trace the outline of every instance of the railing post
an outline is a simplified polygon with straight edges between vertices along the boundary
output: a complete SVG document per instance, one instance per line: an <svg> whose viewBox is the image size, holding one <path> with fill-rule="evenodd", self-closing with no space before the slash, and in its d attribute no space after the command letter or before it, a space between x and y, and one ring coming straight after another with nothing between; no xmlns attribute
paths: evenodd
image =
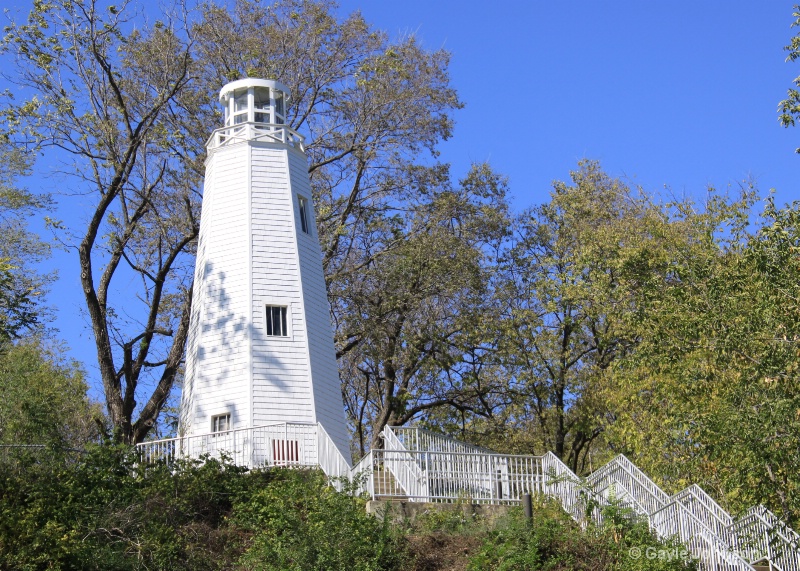
<svg viewBox="0 0 800 571"><path fill-rule="evenodd" d="M425 469L422 475L424 479L424 486L423 490L425 494L427 502L431 500L429 487L430 475L430 464L429 459L430 453L426 452L424 457L425 459Z"/></svg>

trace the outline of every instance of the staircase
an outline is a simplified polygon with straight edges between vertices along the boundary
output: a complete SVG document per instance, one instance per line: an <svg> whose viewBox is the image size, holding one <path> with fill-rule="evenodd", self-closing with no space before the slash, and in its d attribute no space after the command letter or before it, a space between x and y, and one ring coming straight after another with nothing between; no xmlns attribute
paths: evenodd
<svg viewBox="0 0 800 571"><path fill-rule="evenodd" d="M172 462L184 458L222 457L251 468L283 465L320 467L338 489L344 489L345 480L353 481L356 491L376 499L428 502L486 504L519 504L523 494L543 494L557 499L567 513L584 526L590 519L601 524L603 516L602 506L609 504L612 497L643 519L659 537L673 537L683 543L698 560L701 569L755 571L754 565L774 571L800 571L800 537L764 506L755 506L737 519L726 512L700 486L691 486L672 496L668 495L625 457L620 455L586 478L579 478L551 452L541 456L504 455L457 441L446 436L411 427L385 428L383 432L384 448L371 451L352 469L321 425L298 423L276 423L268 425L224 432L144 442L136 446L141 463Z"/></svg>
<svg viewBox="0 0 800 571"><path fill-rule="evenodd" d="M371 476L362 489L375 499L438 502L468 501L472 503L519 504L523 493L539 493L554 497L573 518L584 526L589 519L602 524L604 505L609 505L611 498L647 521L657 536L680 540L698 560L701 570L772 571L800 571L800 536L782 522L764 506L756 506L736 520L698 486L694 485L672 496L668 495L624 456L620 455L585 479L579 478L551 452L541 457L502 455L417 428L386 428L383 433L384 449L371 451L353 470L353 474L368 472Z"/></svg>
<svg viewBox="0 0 800 571"><path fill-rule="evenodd" d="M402 488L389 470L383 469L375 469L372 474L373 488L373 499L377 500L394 501L407 501L408 499Z"/></svg>

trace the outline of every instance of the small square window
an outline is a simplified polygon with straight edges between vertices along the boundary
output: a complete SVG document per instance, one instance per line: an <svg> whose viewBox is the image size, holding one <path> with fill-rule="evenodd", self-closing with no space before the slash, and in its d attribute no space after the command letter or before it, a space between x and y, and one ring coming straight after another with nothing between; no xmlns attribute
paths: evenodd
<svg viewBox="0 0 800 571"><path fill-rule="evenodd" d="M284 306L266 306L267 336L288 336L287 321L287 308Z"/></svg>
<svg viewBox="0 0 800 571"><path fill-rule="evenodd" d="M307 199L301 196L298 196L299 210L299 214L301 226L302 231L307 234L309 233L308 214L308 203Z"/></svg>
<svg viewBox="0 0 800 571"><path fill-rule="evenodd" d="M225 432L231 429L230 417L230 413L225 413L227 414L217 415L212 417L212 432L216 433L219 432Z"/></svg>

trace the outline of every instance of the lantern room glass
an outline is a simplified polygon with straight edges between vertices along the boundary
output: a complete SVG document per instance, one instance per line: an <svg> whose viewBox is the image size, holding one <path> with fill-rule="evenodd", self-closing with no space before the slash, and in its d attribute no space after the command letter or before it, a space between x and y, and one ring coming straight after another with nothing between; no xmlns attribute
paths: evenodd
<svg viewBox="0 0 800 571"><path fill-rule="evenodd" d="M244 88L234 91L233 100L233 124L240 124L248 121L248 88Z"/></svg>
<svg viewBox="0 0 800 571"><path fill-rule="evenodd" d="M283 89L261 85L243 86L227 92L222 99L224 106L224 120L225 126L229 127L245 123L254 123L264 125L282 125L286 124L285 110L289 95Z"/></svg>
<svg viewBox="0 0 800 571"><path fill-rule="evenodd" d="M254 103L254 121L257 123L272 123L271 116L271 112L270 89L267 87L253 87Z"/></svg>

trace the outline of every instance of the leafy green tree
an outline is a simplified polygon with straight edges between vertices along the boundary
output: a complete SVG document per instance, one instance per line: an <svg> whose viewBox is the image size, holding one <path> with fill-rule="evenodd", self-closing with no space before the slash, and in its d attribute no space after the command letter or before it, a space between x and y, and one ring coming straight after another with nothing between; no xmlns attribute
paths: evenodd
<svg viewBox="0 0 800 571"><path fill-rule="evenodd" d="M26 340L13 345L6 345L0 353L0 445L43 445L50 448L81 448L96 437L102 417L96 405L92 404L86 396L87 388L83 373L76 363L66 362L58 356L59 347L51 348L36 340Z"/></svg>
<svg viewBox="0 0 800 571"><path fill-rule="evenodd" d="M787 90L787 98L779 103L778 109L780 122L785 127L794 126L800 114L800 75L793 82L794 87ZM800 34L796 34L792 38L789 45L784 48L788 53L786 60L788 62L794 62L800 59ZM800 5L795 5L793 15L795 19L791 26L793 28L800 27ZM800 146L795 150L800 154Z"/></svg>
<svg viewBox="0 0 800 571"><path fill-rule="evenodd" d="M205 141L211 130L223 122L214 97L223 83L246 76L278 78L291 88L294 98L287 122L306 136L326 273L334 305L350 276L373 258L402 244L402 239L381 243L381 251L362 248L377 220L389 220L403 211L406 193L413 193L419 157L435 159L437 142L451 134L451 111L460 106L447 74L448 53L424 50L412 36L396 42L371 28L358 13L341 20L334 15L335 5L328 1L282 0L268 6L245 0L230 5L204 4L198 13L185 10L179 5L161 13L152 26L137 16L134 5L107 6L96 0L36 2L27 22L10 24L2 47L9 79L35 93L30 99L5 105L6 121L16 144L30 143L43 152L66 159L76 168L65 189L91 199L86 225L69 229L67 239L77 254L86 307L92 327L109 416L119 438L127 442L140 442L154 426L181 370L191 302L193 254L198 228ZM350 343L339 334L342 351ZM142 285L136 295L130 289L137 283Z"/></svg>
<svg viewBox="0 0 800 571"><path fill-rule="evenodd" d="M589 452L601 437L611 411L605 392L609 366L621 355L626 354L636 341L625 317L635 309L634 293L639 272L646 273L662 253L661 236L665 230L665 218L660 208L651 204L649 198L604 173L596 162L583 162L573 174L571 183L556 182L549 202L520 215L503 267L503 281L497 292L503 309L501 348L509 399L494 420L495 428L479 422L475 430L499 431L496 438L504 448L534 453L551 449L574 470L584 469Z"/></svg>
<svg viewBox="0 0 800 571"><path fill-rule="evenodd" d="M494 318L490 285L496 264L495 255L507 231L506 182L486 165L474 165L469 175L456 186L449 184L449 173L443 169L435 179L420 178L413 202L409 199L407 215L374 219L370 235L362 237L361 269L350 276L345 287L337 286L334 310L343 347L340 351L347 409L354 423L359 452L379 444L379 434L385 425L404 425L413 419L428 416L438 409L483 411L482 399L498 387L483 368L496 342L487 326ZM429 177L430 170L418 169L424 177Z"/></svg>
<svg viewBox="0 0 800 571"><path fill-rule="evenodd" d="M188 325L188 295L191 289L180 258L196 237L196 178L172 157L170 147L177 136L165 121L169 105L189 81L188 41L180 35L179 24L132 27L130 11L90 1L35 3L26 23L11 22L2 47L12 81L29 88L34 95L27 102L9 102L4 112L15 143L24 144L75 165L64 191L83 195L89 204L84 227L69 229L63 240L75 251L86 308L95 338L98 366L110 419L119 436L128 441L141 440L156 420L180 366ZM134 293L116 287L122 275L129 286L131 274L140 278L143 312L132 316ZM136 420L134 416L142 384L151 388ZM115 305L116 298L126 304L125 312Z"/></svg>
<svg viewBox="0 0 800 571"><path fill-rule="evenodd" d="M17 186L17 179L29 171L29 160L24 152L7 141L0 141L0 234L4 237L0 244L0 343L7 342L35 329L47 315L47 310L42 305L42 299L48 285L55 278L54 274L42 274L36 270L36 265L49 255L49 245L28 229L27 223L34 216L50 206L49 196L37 196Z"/></svg>
<svg viewBox="0 0 800 571"><path fill-rule="evenodd" d="M800 324L797 319L799 222L797 205L778 209L768 200L765 214L755 231L748 231L751 195L737 202L713 197L702 212L685 212L687 241L681 255L674 258L667 272L650 283L638 317L638 349L619 362L614 374L620 405L611 440L673 492L697 482L735 511L762 502L792 522L798 520L797 488L800 405L798 387Z"/></svg>

